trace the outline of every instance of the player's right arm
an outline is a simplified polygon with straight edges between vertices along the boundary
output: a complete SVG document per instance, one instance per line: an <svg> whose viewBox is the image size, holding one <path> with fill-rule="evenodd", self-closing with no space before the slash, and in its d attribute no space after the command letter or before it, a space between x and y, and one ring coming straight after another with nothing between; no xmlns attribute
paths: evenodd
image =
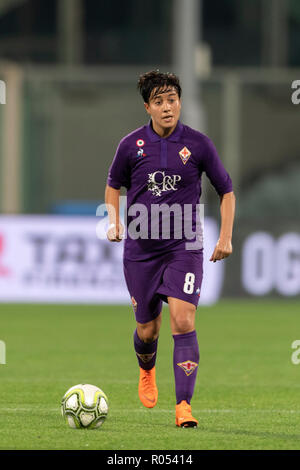
<svg viewBox="0 0 300 470"><path fill-rule="evenodd" d="M119 242L122 240L124 232L124 228L119 219L119 203L120 189L116 189L106 184L105 195L105 202L108 213L109 225L107 232L107 237L109 241L115 242Z"/></svg>
<svg viewBox="0 0 300 470"><path fill-rule="evenodd" d="M131 172L131 168L129 160L130 153L126 137L120 141L108 173L107 183L105 191L105 202L107 207L109 222L109 227L107 233L108 240L114 242L119 242L122 240L124 232L124 228L119 219L119 205L120 189L123 185L127 190L130 186Z"/></svg>

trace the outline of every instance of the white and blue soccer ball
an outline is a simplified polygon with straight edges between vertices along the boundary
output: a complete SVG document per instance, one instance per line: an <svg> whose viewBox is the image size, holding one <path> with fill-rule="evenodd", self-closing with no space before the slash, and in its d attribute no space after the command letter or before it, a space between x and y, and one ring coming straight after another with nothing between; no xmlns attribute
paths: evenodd
<svg viewBox="0 0 300 470"><path fill-rule="evenodd" d="M61 404L61 412L67 423L72 428L84 428L95 429L100 427L106 419L108 412L108 399L104 392L99 388L93 385L87 384L79 384L70 388L63 396Z"/></svg>

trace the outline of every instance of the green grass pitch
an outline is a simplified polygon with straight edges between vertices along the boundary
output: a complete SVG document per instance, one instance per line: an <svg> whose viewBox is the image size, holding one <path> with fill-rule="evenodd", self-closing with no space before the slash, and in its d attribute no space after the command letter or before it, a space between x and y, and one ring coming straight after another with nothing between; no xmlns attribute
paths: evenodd
<svg viewBox="0 0 300 470"><path fill-rule="evenodd" d="M131 306L41 305L0 305L0 339L6 343L6 365L0 365L0 449L63 449L150 450L239 449L300 449L300 366L292 363L292 342L300 337L300 301L223 301L212 307L199 307L197 311L197 330L200 348L200 363L192 407L194 416L199 419L198 429L180 429L175 427L175 397L172 361L173 341L170 331L168 309L164 308L157 360L157 381L159 392L158 405L153 409L145 409L139 401L137 393L138 370L132 339L135 323ZM89 383L99 386L108 395L110 408L107 420L99 430L75 430L68 428L60 414L60 401L66 390L77 383Z"/></svg>

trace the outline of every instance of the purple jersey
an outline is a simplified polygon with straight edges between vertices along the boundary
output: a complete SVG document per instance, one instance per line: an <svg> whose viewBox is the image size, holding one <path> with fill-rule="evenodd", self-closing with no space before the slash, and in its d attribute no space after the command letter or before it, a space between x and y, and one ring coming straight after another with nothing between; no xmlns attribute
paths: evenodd
<svg viewBox="0 0 300 470"><path fill-rule="evenodd" d="M232 182L222 163L212 142L208 137L178 121L176 128L167 138L163 138L154 132L150 120L149 124L145 125L129 134L121 140L110 168L107 183L111 187L119 190L121 186L127 187L127 225L128 229L136 220L142 228L140 237L134 239L128 232L125 240L124 259L135 260L148 259L167 251L185 250L186 242L191 242L196 239L186 235L182 227L175 223L179 218L181 223L184 218L191 218L191 228L195 234L197 207L201 193L201 176L204 171L219 195L227 193L232 191ZM164 212L162 208L167 211L169 207L170 225L166 230L169 236L165 237L165 230L163 226ZM157 215L157 211L162 210L156 219L153 214Z"/></svg>

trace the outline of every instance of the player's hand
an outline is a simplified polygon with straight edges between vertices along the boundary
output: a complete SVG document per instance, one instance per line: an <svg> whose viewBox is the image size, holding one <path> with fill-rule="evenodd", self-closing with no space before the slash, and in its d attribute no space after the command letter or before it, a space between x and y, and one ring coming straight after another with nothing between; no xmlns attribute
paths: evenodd
<svg viewBox="0 0 300 470"><path fill-rule="evenodd" d="M232 246L231 241L230 239L224 240L219 239L217 243L213 253L210 259L210 261L217 262L215 261L221 260L228 257L232 252Z"/></svg>
<svg viewBox="0 0 300 470"><path fill-rule="evenodd" d="M123 238L124 232L124 228L122 224L120 223L118 224L112 224L108 227L107 234L107 239L112 242L120 242Z"/></svg>

